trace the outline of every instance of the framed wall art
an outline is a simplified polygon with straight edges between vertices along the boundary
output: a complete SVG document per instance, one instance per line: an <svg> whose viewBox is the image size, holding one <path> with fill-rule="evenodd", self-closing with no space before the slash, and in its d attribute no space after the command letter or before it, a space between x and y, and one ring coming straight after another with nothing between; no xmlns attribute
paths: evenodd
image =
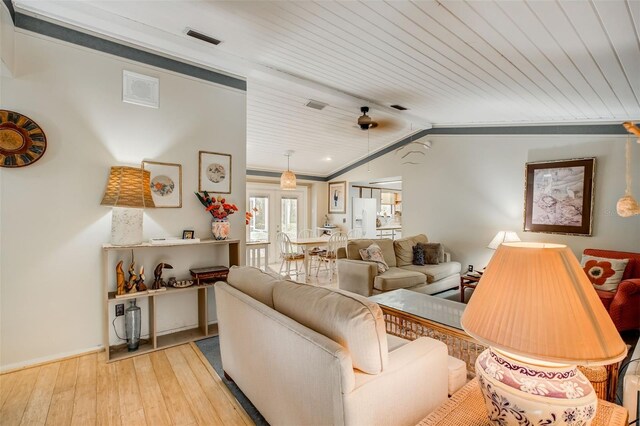
<svg viewBox="0 0 640 426"><path fill-rule="evenodd" d="M156 208L182 208L182 168L180 164L168 163L149 161L142 161L142 169L150 171L150 184L152 197Z"/></svg>
<svg viewBox="0 0 640 426"><path fill-rule="evenodd" d="M525 186L524 231L578 235L588 236L592 235L592 217L594 201L595 158L584 158L579 159L526 163Z"/></svg>
<svg viewBox="0 0 640 426"><path fill-rule="evenodd" d="M213 193L218 193L231 194L232 163L232 155L212 152L201 151L199 153L199 192L205 191Z"/></svg>
<svg viewBox="0 0 640 426"><path fill-rule="evenodd" d="M344 180L339 182L330 182L328 186L329 208L328 210L329 214L342 214L346 213L346 202L347 196L346 183Z"/></svg>

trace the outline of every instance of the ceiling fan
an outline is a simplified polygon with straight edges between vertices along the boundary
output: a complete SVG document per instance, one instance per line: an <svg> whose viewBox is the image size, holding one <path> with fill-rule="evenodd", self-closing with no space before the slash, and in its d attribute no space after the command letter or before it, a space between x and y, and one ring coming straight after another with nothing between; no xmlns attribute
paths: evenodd
<svg viewBox="0 0 640 426"><path fill-rule="evenodd" d="M357 126L362 130L368 130L376 128L381 129L390 130L400 125L396 122L391 120L373 120L368 114L369 110L369 106L361 106L360 110L362 114L357 121Z"/></svg>

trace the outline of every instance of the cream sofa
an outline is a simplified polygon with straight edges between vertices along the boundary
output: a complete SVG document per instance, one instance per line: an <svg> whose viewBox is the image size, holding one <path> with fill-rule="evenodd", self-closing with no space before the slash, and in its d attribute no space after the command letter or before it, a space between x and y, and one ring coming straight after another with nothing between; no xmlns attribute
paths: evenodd
<svg viewBox="0 0 640 426"><path fill-rule="evenodd" d="M451 261L450 254L446 252L441 263L434 265L428 265L420 266L412 264L413 256L412 248L418 243L428 243L427 237L423 234L415 236L396 240L384 239L372 240L368 239L350 240L345 250L341 252L343 258L338 260L338 282L340 289L345 290L366 296L403 288L427 294L432 294L459 287L460 281L461 263ZM362 260L359 250L369 246L373 243L378 244L381 248L385 261L390 268L385 272L379 275L376 263Z"/></svg>
<svg viewBox="0 0 640 426"><path fill-rule="evenodd" d="M383 316L379 306L363 297L346 292L281 280L250 267L230 269L228 283L218 282L215 287L222 364L226 374L234 381L270 424L277 425L405 425L414 424L447 399L448 363L447 347L441 342L427 338L409 341L386 335Z"/></svg>

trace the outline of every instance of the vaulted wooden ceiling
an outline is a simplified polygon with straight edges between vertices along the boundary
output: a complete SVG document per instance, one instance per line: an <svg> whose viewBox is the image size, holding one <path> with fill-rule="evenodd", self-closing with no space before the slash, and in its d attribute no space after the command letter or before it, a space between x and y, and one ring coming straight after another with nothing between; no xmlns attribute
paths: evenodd
<svg viewBox="0 0 640 426"><path fill-rule="evenodd" d="M370 150L381 149L415 130L433 125L489 125L537 123L614 122L640 118L640 0L588 1L347 1L57 1L15 0L17 8L176 57L244 76L248 78L248 167L277 170L286 164L282 153L289 148L298 151L292 159L294 171L325 175L367 154L366 136L353 126L361 105L370 103L372 116L394 121L394 125L381 132L371 131ZM187 26L223 41L215 47L185 36ZM304 105L310 98L330 105L321 111L312 110ZM410 109L402 114L387 109L390 104L400 104Z"/></svg>

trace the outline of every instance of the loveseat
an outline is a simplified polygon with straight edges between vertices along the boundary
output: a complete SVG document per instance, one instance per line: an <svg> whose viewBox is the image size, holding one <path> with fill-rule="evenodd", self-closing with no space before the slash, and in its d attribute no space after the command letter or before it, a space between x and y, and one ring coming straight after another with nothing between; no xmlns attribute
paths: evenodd
<svg viewBox="0 0 640 426"><path fill-rule="evenodd" d="M403 288L430 295L450 289L459 287L460 281L461 263L452 261L449 253L445 253L439 264L413 265L413 247L419 243L427 243L429 239L423 234L415 236L397 240L383 239L364 239L350 240L347 244L346 250L342 251L342 258L338 260L338 282L340 289L366 296ZM381 249L385 261L390 268L384 273L379 273L376 263L362 260L360 249L365 249L373 243L377 244Z"/></svg>
<svg viewBox="0 0 640 426"><path fill-rule="evenodd" d="M271 425L413 425L447 399L448 363L447 346L437 340L422 338L410 342L393 336L387 336L382 312L378 305L361 296L346 292L283 280L251 267L235 267L230 270L227 282L216 283L215 291L222 362L225 372L238 386Z"/></svg>

